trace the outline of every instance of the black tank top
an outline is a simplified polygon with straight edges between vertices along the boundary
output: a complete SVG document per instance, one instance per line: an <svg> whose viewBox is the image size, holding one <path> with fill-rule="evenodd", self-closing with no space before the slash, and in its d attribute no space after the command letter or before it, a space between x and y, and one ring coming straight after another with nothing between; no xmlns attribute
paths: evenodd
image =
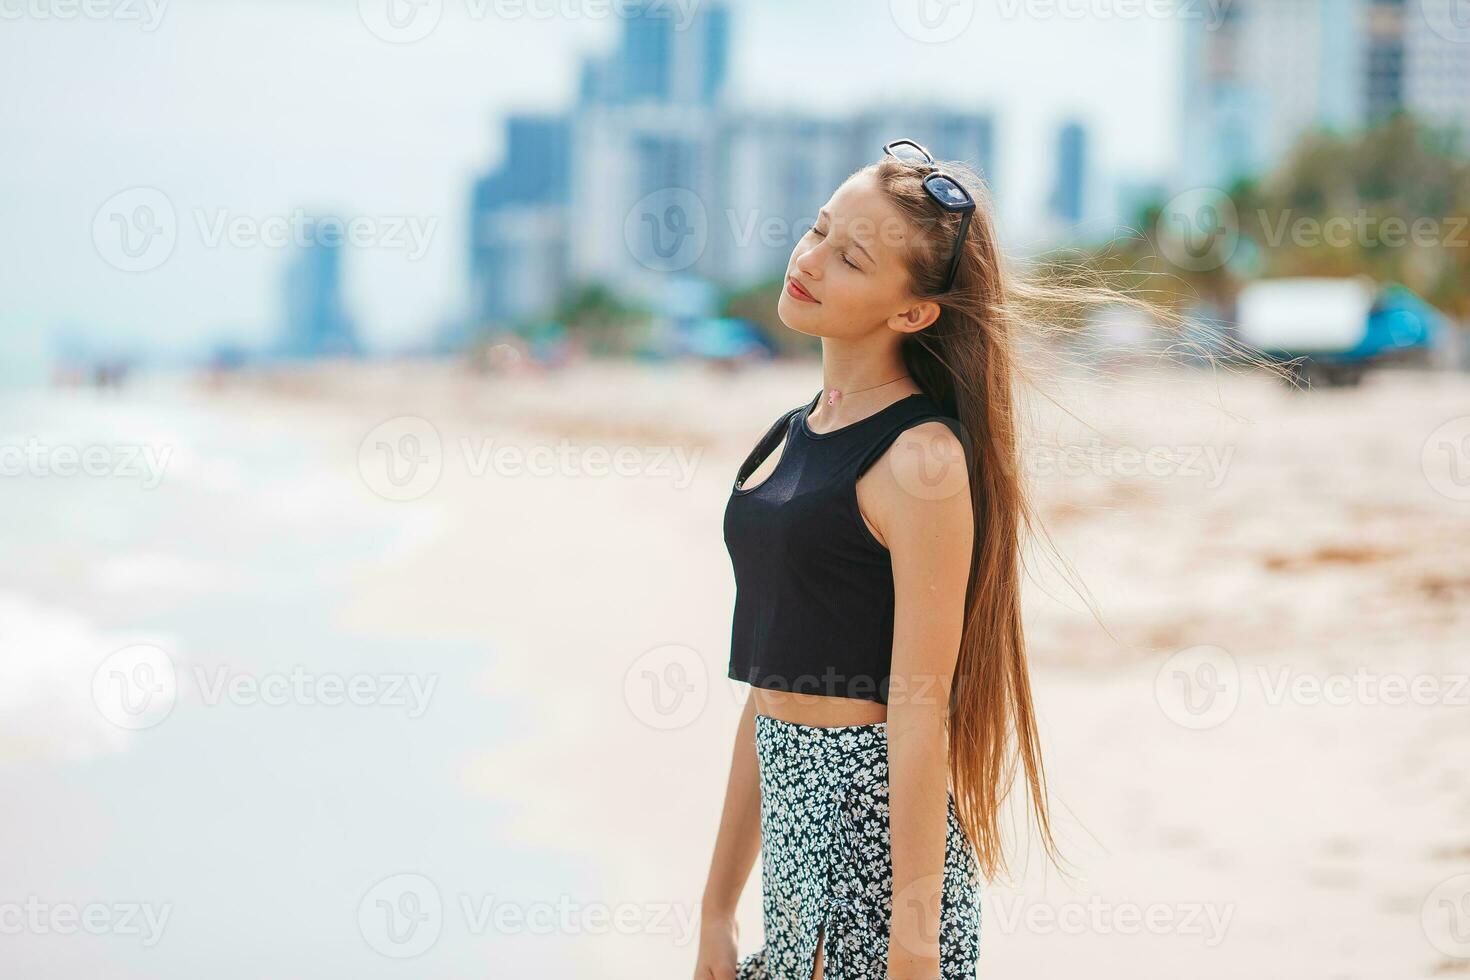
<svg viewBox="0 0 1470 980"><path fill-rule="evenodd" d="M894 626L894 587L889 552L867 528L858 506L856 482L905 429L931 419L945 422L970 451L958 421L925 393L911 394L858 421L826 433L812 432L806 420L822 392L807 404L786 412L766 433L740 467L724 514L724 536L737 584L728 676L760 688L887 702ZM785 445L773 471L752 488L741 485L785 437Z"/></svg>

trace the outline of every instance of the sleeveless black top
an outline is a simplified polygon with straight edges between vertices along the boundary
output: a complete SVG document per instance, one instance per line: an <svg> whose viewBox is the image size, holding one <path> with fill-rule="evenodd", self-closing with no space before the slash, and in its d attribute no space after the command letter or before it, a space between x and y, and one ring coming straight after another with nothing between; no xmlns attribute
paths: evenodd
<svg viewBox="0 0 1470 980"><path fill-rule="evenodd" d="M774 423L739 468L724 516L724 536L737 585L727 677L768 689L887 702L894 626L894 587L889 552L868 529L857 504L856 482L905 429L931 419L945 422L970 451L958 421L926 393L907 395L868 417L826 433L812 432L806 422L822 391L807 404L791 410ZM785 437L785 445L772 473L748 490L741 485Z"/></svg>

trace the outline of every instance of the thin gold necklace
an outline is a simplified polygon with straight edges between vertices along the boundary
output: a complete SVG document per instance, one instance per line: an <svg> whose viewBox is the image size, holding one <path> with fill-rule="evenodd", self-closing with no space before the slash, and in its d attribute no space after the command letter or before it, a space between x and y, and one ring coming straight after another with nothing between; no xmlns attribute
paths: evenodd
<svg viewBox="0 0 1470 980"><path fill-rule="evenodd" d="M846 394L853 394L892 384L909 376L905 374L889 381L844 393L841 389L833 388L828 390L827 400L827 404L831 406L835 405L838 399L842 397Z"/></svg>

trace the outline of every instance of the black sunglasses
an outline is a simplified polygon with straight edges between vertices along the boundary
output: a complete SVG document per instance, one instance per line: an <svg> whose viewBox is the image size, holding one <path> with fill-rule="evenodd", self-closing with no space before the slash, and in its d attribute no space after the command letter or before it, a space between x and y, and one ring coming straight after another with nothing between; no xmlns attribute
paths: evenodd
<svg viewBox="0 0 1470 980"><path fill-rule="evenodd" d="M923 185L930 197L945 211L963 213L957 237L953 249L943 290L947 292L953 285L963 244L977 206L971 194L956 178L936 169L924 178ZM906 164L936 167L936 161L926 148L913 140L900 139L884 144L883 152Z"/></svg>

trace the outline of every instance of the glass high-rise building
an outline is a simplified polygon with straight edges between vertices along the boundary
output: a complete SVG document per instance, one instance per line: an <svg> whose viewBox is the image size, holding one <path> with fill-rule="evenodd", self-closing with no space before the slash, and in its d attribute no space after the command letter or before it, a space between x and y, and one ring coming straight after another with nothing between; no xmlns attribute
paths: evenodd
<svg viewBox="0 0 1470 980"><path fill-rule="evenodd" d="M303 242L290 257L283 288L284 330L281 346L283 354L295 357L308 357L355 354L360 352L359 341L343 303L341 283L341 271L345 223L335 219L312 217L304 226ZM323 228L323 222L329 220L334 223L332 228Z"/></svg>
<svg viewBox="0 0 1470 980"><path fill-rule="evenodd" d="M1049 209L1053 218L1066 225L1077 226L1084 221L1085 189L1087 173L1087 131L1080 122L1068 122L1061 127L1057 135L1056 173L1049 202Z"/></svg>
<svg viewBox="0 0 1470 980"><path fill-rule="evenodd" d="M610 52L583 62L576 103L564 117L513 116L507 124L505 164L476 184L470 246L471 316L476 322L513 321L546 315L571 290L594 283L671 315L691 315L691 297L715 295L710 286L737 288L780 274L791 250L831 191L855 170L877 159L883 142L902 136L918 139L943 158L963 161L991 181L996 153L990 115L949 111L930 106L891 106L837 119L745 110L727 104L730 26L728 5L712 0L687 7L649 2L635 9Z"/></svg>
<svg viewBox="0 0 1470 980"><path fill-rule="evenodd" d="M478 321L518 319L545 313L565 284L566 246L566 219L570 182L571 120L566 116L515 115L506 120L505 160L498 169L476 182L472 196L469 236L469 276L472 319Z"/></svg>
<svg viewBox="0 0 1470 980"><path fill-rule="evenodd" d="M1318 127L1339 131L1357 130L1403 110L1436 125L1470 130L1470 19L1460 26L1454 7L1464 0L1235 0L1222 8L1218 24L1199 16L1182 19L1185 27L1180 185L1187 187L1212 186L1225 188L1237 178L1258 175L1280 161L1303 131Z"/></svg>

